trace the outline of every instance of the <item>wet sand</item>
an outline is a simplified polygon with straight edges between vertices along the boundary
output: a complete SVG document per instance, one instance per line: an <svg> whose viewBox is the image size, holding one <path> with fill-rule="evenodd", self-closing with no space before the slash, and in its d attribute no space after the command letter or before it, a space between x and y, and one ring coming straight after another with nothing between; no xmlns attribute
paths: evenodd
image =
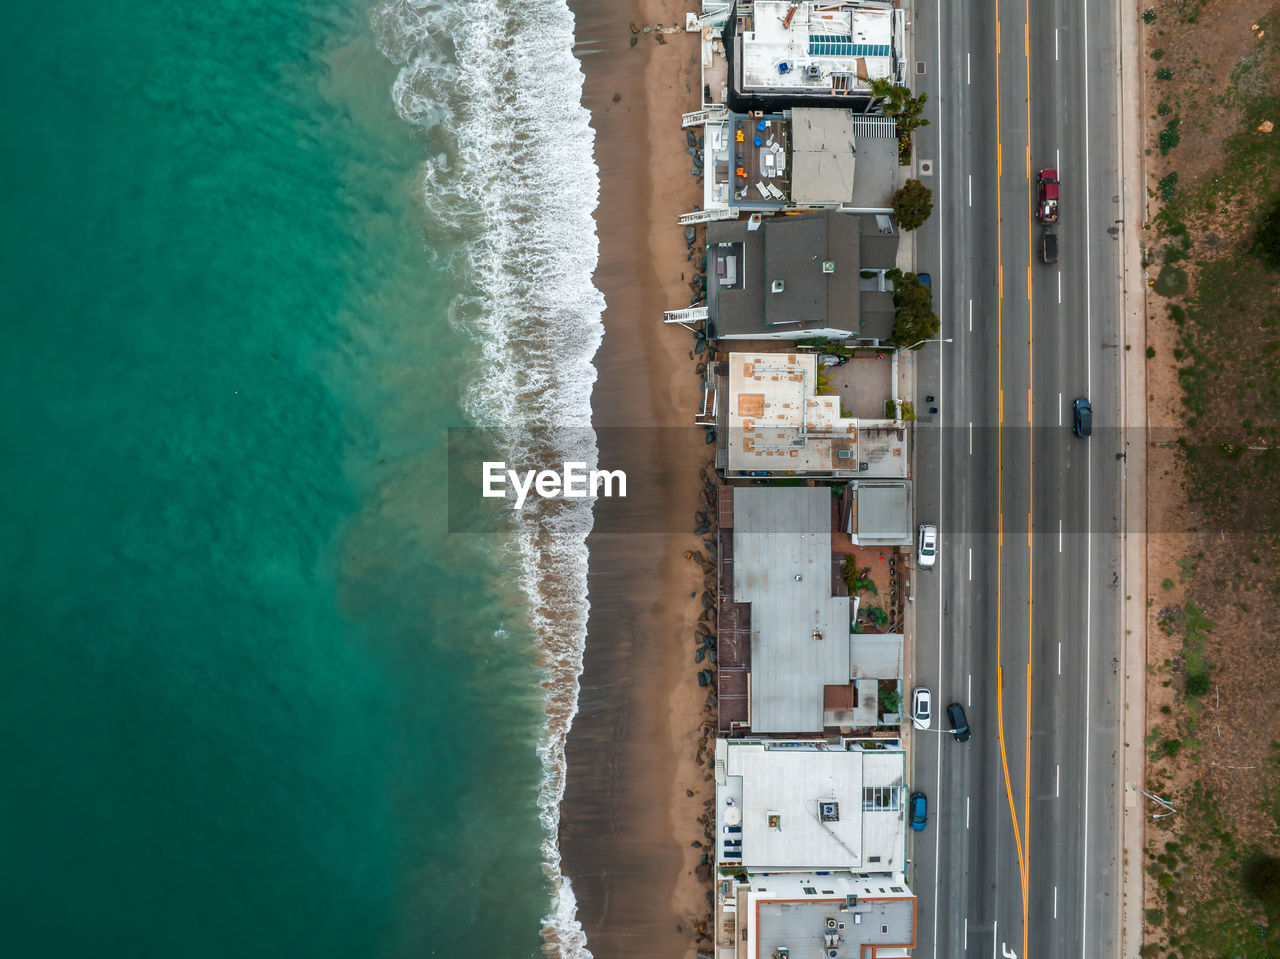
<svg viewBox="0 0 1280 959"><path fill-rule="evenodd" d="M655 533L595 533L590 539L590 614L579 710L567 745L568 777L561 819L562 864L572 882L589 948L598 959L634 956L694 957L697 923L709 916L708 884L696 881L703 827L696 821L712 792L707 768L696 764L700 721L707 716L707 692L696 683L694 624L701 607L702 570L681 553L702 548L702 536L691 533L701 504L698 468L711 457L701 429L691 429L700 394L690 333L661 323L662 310L688 305L693 267L677 217L700 201L679 114L698 107L698 47L696 34L641 35L631 48L629 24L683 24L685 4L663 0L570 0L577 19L577 51L586 72L585 104L592 112L601 182L598 284L606 298L604 343L595 361L599 372L592 403L602 465L647 477L627 498L650 497L656 506ZM610 427L642 427L670 429L611 432Z"/></svg>

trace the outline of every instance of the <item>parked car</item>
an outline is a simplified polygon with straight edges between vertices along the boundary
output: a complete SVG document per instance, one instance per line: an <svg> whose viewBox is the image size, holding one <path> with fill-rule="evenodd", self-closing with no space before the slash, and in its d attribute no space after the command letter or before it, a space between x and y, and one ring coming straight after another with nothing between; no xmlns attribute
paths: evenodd
<svg viewBox="0 0 1280 959"><path fill-rule="evenodd" d="M1041 234L1040 251L1040 257L1042 261L1047 264L1057 263L1058 257L1058 244L1056 234L1046 231Z"/></svg>
<svg viewBox="0 0 1280 959"><path fill-rule="evenodd" d="M954 703L947 707L948 716L956 741L965 742L970 739L971 733L962 704Z"/></svg>
<svg viewBox="0 0 1280 959"><path fill-rule="evenodd" d="M911 828L915 831L923 831L927 823L927 798L923 792L915 792L910 797L910 818Z"/></svg>
<svg viewBox="0 0 1280 959"><path fill-rule="evenodd" d="M918 729L930 729L932 715L931 692L927 687L917 687L913 693L912 714L913 726Z"/></svg>
<svg viewBox="0 0 1280 959"><path fill-rule="evenodd" d="M922 568L928 568L933 567L936 561L938 543L936 526L932 524L923 524L919 526L918 537L918 546L917 565Z"/></svg>
<svg viewBox="0 0 1280 959"><path fill-rule="evenodd" d="M1059 182L1056 169L1041 169L1038 174L1037 180L1038 188L1038 204L1036 214L1038 221L1042 224L1047 225L1058 222L1059 213L1058 209L1059 199Z"/></svg>
<svg viewBox="0 0 1280 959"><path fill-rule="evenodd" d="M1077 437L1087 438L1091 435L1092 427L1092 410L1090 402L1087 398L1080 397L1073 402L1073 431Z"/></svg>

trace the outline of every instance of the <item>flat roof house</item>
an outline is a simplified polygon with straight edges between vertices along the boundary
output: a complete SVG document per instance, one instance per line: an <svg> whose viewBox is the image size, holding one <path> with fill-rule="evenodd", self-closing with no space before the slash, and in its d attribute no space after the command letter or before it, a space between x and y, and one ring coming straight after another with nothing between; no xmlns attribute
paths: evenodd
<svg viewBox="0 0 1280 959"><path fill-rule="evenodd" d="M685 215L699 219L731 219L740 214L753 212L770 213L798 209L837 208L850 212L891 213L899 172L896 124L893 118L852 113L848 108L795 107L778 113L742 114L706 111L689 115L691 125L703 127L702 160L704 170L702 214Z"/></svg>
<svg viewBox="0 0 1280 959"><path fill-rule="evenodd" d="M844 106L859 112L872 112L877 102L871 91L871 83L879 78L905 85L905 11L887 0L811 0L807 3L784 0L736 0L721 34L728 64L728 107L737 112L799 106Z"/></svg>
<svg viewBox="0 0 1280 959"><path fill-rule="evenodd" d="M717 959L739 959L743 955L759 958L824 959L828 957L903 956L915 945L915 898L904 879L907 795L904 754L900 748L865 750L860 742L716 740L716 861L722 877L716 887L715 939Z"/></svg>
<svg viewBox="0 0 1280 959"><path fill-rule="evenodd" d="M716 435L721 446L717 464L725 469L725 476L806 476L815 478L886 479L905 480L909 475L907 423L891 419L861 419L845 416L839 397L818 393L818 355L811 353L730 353L727 380L718 393L722 398L721 426Z"/></svg>
<svg viewBox="0 0 1280 959"><path fill-rule="evenodd" d="M901 633L852 633L852 600L834 589L838 558L833 556L831 526L834 502L831 490L824 487L738 487L720 494L732 502L731 537L723 553L732 581L721 581L721 591L731 593L719 608L718 635L721 680L734 683L733 672L749 672L749 682L736 681L740 696L726 695L722 684L721 719L730 721L721 728L749 728L754 734L815 734L834 727L865 728L883 725L878 693L880 681L899 681L903 673Z"/></svg>

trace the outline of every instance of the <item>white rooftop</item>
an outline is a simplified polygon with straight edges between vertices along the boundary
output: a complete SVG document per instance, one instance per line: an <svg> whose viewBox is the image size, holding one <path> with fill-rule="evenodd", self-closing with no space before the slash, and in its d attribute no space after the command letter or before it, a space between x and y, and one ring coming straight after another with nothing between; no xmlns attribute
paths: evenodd
<svg viewBox="0 0 1280 959"><path fill-rule="evenodd" d="M817 354L788 353L768 354L732 353L729 360L729 394L727 454L729 472L738 474L756 472L856 476L863 478L907 478L908 472L906 425L895 420L863 420L842 416L839 397L817 394Z"/></svg>
<svg viewBox="0 0 1280 959"><path fill-rule="evenodd" d="M742 34L742 92L777 93L794 90L821 95L832 95L867 88L873 79L894 77L894 52L901 58L902 50L896 50L895 12L889 4L865 2L800 2L792 15L788 13L793 4L784 0L755 0L752 30Z"/></svg>
<svg viewBox="0 0 1280 959"><path fill-rule="evenodd" d="M724 833L727 813L741 827L739 861L747 872L782 870L832 870L901 872L905 866L905 754L900 750L827 749L788 742L718 741L716 749L717 766L723 760L723 784L717 775L717 833Z"/></svg>
<svg viewBox="0 0 1280 959"><path fill-rule="evenodd" d="M850 599L832 595L831 521L832 495L826 487L747 488L734 490L733 545L733 600L751 605L751 655L750 724L755 732L820 733L824 717L824 685L847 685L850 681Z"/></svg>
<svg viewBox="0 0 1280 959"><path fill-rule="evenodd" d="M830 204L850 203L853 197L855 173L855 133L852 113L847 109L794 108L791 120L792 142L792 198L795 203Z"/></svg>

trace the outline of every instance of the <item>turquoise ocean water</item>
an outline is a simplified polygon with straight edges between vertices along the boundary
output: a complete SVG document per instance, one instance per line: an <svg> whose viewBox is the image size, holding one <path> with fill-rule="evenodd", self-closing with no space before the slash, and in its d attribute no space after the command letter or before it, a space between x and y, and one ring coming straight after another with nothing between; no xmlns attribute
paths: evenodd
<svg viewBox="0 0 1280 959"><path fill-rule="evenodd" d="M572 927L571 893L560 887L553 839L561 737L572 715L584 609L580 531L533 530L523 539L448 535L443 511L445 427L519 418L534 394L557 416L578 417L601 304L584 290L573 313L581 349L565 355L545 330L568 322L540 305L529 279L544 271L556 296L594 263L594 243L567 265L502 218L519 208L489 209L486 130L558 109L591 148L577 101L563 3L538 0L533 25L494 15L492 32L540 29L548 57L525 62L491 32L483 41L507 72L565 70L557 103L471 102L460 25L483 20L477 4L246 0L190 5L49 2L9 10L0 55L7 146L0 153L4 346L0 353L0 906L0 954L10 957L476 957L541 955L542 928ZM583 229L594 203L594 167L587 185L560 198L565 228ZM570 572L543 580L535 570L552 558ZM520 158L506 155L512 191L522 184ZM452 76L445 91L423 77Z"/></svg>

